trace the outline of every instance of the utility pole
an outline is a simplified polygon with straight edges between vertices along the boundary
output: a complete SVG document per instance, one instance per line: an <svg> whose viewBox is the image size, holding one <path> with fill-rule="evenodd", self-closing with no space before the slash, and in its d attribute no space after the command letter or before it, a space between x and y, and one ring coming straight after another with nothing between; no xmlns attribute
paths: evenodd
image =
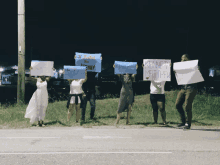
<svg viewBox="0 0 220 165"><path fill-rule="evenodd" d="M24 103L25 99L25 0L19 0L17 1L18 3L18 74L17 91L17 103L19 104Z"/></svg>

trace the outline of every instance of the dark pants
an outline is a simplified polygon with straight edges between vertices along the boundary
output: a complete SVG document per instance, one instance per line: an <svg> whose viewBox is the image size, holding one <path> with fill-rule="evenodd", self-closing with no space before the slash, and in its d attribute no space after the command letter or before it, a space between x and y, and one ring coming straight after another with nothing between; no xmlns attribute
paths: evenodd
<svg viewBox="0 0 220 165"><path fill-rule="evenodd" d="M87 101L90 101L91 110L90 115L91 120L94 116L95 110L95 101L96 99L95 92L91 92L93 93L87 93L87 95L85 96L83 96L83 101L82 105L83 103L82 108L82 120L85 120L85 115L87 103Z"/></svg>
<svg viewBox="0 0 220 165"><path fill-rule="evenodd" d="M176 103L176 109L177 109L179 113L181 118L182 124L185 124L186 120L185 113L182 106L185 101L185 106L184 108L187 114L187 118L188 126L191 127L192 115L192 104L197 92L197 89L181 89L177 96Z"/></svg>
<svg viewBox="0 0 220 165"><path fill-rule="evenodd" d="M160 111L163 122L167 121L166 120L165 104L165 94L150 94L150 99L152 106L153 110L154 122L157 123L158 115L158 108L159 110Z"/></svg>

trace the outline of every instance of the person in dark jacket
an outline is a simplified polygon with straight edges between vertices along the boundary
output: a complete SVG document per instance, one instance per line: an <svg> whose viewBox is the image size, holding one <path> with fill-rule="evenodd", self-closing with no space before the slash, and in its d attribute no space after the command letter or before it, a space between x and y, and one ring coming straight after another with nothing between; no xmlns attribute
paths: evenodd
<svg viewBox="0 0 220 165"><path fill-rule="evenodd" d="M85 115L87 103L88 100L90 102L91 110L90 115L90 119L93 119L94 118L96 105L95 102L96 101L95 90L96 80L95 75L98 73L94 72L87 72L87 81L83 84L82 88L84 92L83 96L82 115L82 121L85 121Z"/></svg>
<svg viewBox="0 0 220 165"><path fill-rule="evenodd" d="M180 115L181 120L181 124L178 125L178 127L183 127L185 129L189 129L191 128L192 114L192 104L197 92L197 85L196 83L192 83L194 84L181 85L181 89L177 96L176 102L175 104L178 111ZM185 54L181 56L181 62L185 61L189 61L190 60L189 55ZM185 101L185 110L187 114L187 120L188 124L186 124L186 120L185 113L182 106Z"/></svg>

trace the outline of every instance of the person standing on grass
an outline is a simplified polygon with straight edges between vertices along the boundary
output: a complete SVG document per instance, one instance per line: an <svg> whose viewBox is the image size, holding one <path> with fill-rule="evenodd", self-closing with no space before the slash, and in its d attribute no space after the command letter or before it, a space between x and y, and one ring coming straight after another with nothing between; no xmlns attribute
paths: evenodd
<svg viewBox="0 0 220 165"><path fill-rule="evenodd" d="M38 78L34 78L36 81L37 79L36 87L37 85L37 89L32 96L32 97L29 102L27 109L26 108L25 118L30 118L30 123L32 124L36 121L38 121L38 125L36 126L45 126L43 123L43 121L45 117L46 111L48 104L48 98L47 83L50 79L50 77L40 76ZM31 66L30 69L33 69Z"/></svg>
<svg viewBox="0 0 220 165"><path fill-rule="evenodd" d="M90 119L94 119L95 111L96 107L96 103L95 88L96 79L95 76L97 73L95 72L88 72L87 75L87 80L83 85L82 87L84 92L83 96L82 100L83 98L82 113L82 121L85 121L85 117L87 102L88 101L90 102L91 110L90 115Z"/></svg>
<svg viewBox="0 0 220 165"><path fill-rule="evenodd" d="M181 89L177 96L176 102L175 104L178 111L180 115L181 119L181 124L178 125L178 127L184 127L184 129L189 129L191 128L192 114L192 104L197 92L197 84L195 83L193 84L181 85ZM189 61L190 59L188 54L183 54L181 58L181 62L185 61ZM185 113L182 107L182 106L185 101L185 110L187 114L187 119L188 125L186 124L186 120ZM174 72L175 74L175 71Z"/></svg>
<svg viewBox="0 0 220 165"><path fill-rule="evenodd" d="M85 70L85 79L68 79L70 86L70 91L69 98L67 102L68 113L67 117L67 121L69 122L71 117L73 113L74 107L76 108L76 122L78 122L80 118L80 114L82 106L82 98L83 92L82 88L83 82L84 84L87 80L87 70Z"/></svg>
<svg viewBox="0 0 220 165"><path fill-rule="evenodd" d="M126 124L129 124L130 117L132 109L132 106L134 102L134 95L132 85L132 83L133 81L134 83L136 74L127 74L121 75L123 74L118 74L119 79L122 83L122 87L121 89L119 102L118 106L117 115L116 124L119 124L119 122L122 112L125 112L126 108L127 110L127 117ZM112 66L115 68L115 65ZM137 65L136 69L138 67Z"/></svg>
<svg viewBox="0 0 220 165"><path fill-rule="evenodd" d="M152 106L153 110L154 124L157 124L158 116L158 109L159 109L163 121L163 125L166 125L166 120L165 103L165 94L164 89L165 81L159 81L151 80L150 91L150 99Z"/></svg>

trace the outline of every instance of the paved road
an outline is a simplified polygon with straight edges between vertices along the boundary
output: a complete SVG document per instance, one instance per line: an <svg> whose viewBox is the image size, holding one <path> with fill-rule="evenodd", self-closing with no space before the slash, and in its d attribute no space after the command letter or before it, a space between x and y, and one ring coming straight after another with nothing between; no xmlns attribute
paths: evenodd
<svg viewBox="0 0 220 165"><path fill-rule="evenodd" d="M160 165L175 165L179 164L196 165L215 165L220 164L220 132L216 131L208 131L194 130L184 131L179 129L165 128L151 128L127 129L111 127L99 128L100 129L92 128L73 127L75 128L42 128L16 129L0 130L0 164L2 165L41 164L61 164L70 165L91 164L123 164L130 165L128 164Z"/></svg>

